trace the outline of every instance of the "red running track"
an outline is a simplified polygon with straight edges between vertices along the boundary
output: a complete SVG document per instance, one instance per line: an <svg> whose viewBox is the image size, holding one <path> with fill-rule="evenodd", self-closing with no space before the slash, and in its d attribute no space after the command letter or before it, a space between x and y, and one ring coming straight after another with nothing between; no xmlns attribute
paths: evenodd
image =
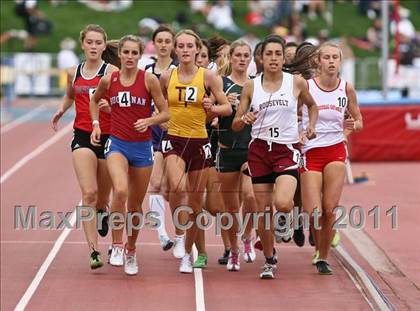
<svg viewBox="0 0 420 311"><path fill-rule="evenodd" d="M88 252L82 230L72 230L29 301L26 310L59 310L89 310L93 309L110 310L120 309L131 310L196 310L196 297L194 275L183 275L178 272L178 260L173 258L171 252L162 252L157 240L156 231L144 230L140 233L138 252L140 271L139 276L127 277L121 268L115 268L107 265L98 271L92 272L88 266ZM205 310L270 310L281 307L293 310L313 309L326 310L367 310L371 308L356 286L332 255L331 262L335 272L333 276L319 276L309 261L313 250L308 246L299 249L292 244L278 246L279 256L279 267L275 280L265 281L257 279L263 264L261 252L253 265L242 262L240 272L234 273L226 271L224 266L219 266L216 262L222 251L220 238L210 231L206 234L210 261L208 268L202 271L203 279ZM72 211L81 197L73 171L69 149L70 133L25 165L1 185L1 310L11 310L16 306L35 276L61 232L57 230L14 230L13 225L14 218L13 211L15 205L36 205L39 212L49 210L56 212ZM2 168L2 174L29 151L53 135L46 124L23 124L2 136ZM105 254L109 241L109 236L101 241L101 251ZM167 227L172 232L168 216ZM36 133L33 139L27 139Z"/></svg>

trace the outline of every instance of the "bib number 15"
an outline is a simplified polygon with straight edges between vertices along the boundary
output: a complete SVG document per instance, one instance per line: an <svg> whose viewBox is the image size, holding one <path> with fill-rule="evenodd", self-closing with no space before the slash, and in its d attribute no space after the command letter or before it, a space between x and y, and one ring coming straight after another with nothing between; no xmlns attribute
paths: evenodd
<svg viewBox="0 0 420 311"><path fill-rule="evenodd" d="M269 128L270 137L274 138L278 138L280 135L280 133L279 128Z"/></svg>

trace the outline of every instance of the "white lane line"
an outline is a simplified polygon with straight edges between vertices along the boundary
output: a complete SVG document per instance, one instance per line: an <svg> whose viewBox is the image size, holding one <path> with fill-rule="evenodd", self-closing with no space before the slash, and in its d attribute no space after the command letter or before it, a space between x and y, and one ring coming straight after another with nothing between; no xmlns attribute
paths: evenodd
<svg viewBox="0 0 420 311"><path fill-rule="evenodd" d="M63 137L65 135L69 132L70 132L74 124L70 123L69 124L56 133L56 134L42 144L37 147L37 148L17 162L17 163L3 174L0 179L0 185L4 182L28 162L40 154Z"/></svg>
<svg viewBox="0 0 420 311"><path fill-rule="evenodd" d="M2 135L3 134L9 131L23 123L33 118L38 114L46 109L46 108L45 104L41 105L18 118L13 121L2 126L0 130Z"/></svg>
<svg viewBox="0 0 420 311"><path fill-rule="evenodd" d="M352 276L364 290L368 296L371 303L375 306L375 310L395 310L395 308L389 300L385 295L369 276L363 268L359 266L356 262L342 246L338 245L335 249L335 254L337 258L349 272Z"/></svg>
<svg viewBox="0 0 420 311"><path fill-rule="evenodd" d="M14 310L16 311L20 311L25 309L31 298L38 287L49 267L59 251L65 240L71 231L75 224L76 220L76 211L74 210L70 219L71 226L64 229L59 236L50 252L38 271L31 283L20 300L16 306ZM82 205L80 201L78 205Z"/></svg>
<svg viewBox="0 0 420 311"><path fill-rule="evenodd" d="M194 269L195 288L196 304L196 311L205 311L204 290L203 282L202 269ZM193 258L194 262L197 259L198 253L197 249L195 245L193 245Z"/></svg>

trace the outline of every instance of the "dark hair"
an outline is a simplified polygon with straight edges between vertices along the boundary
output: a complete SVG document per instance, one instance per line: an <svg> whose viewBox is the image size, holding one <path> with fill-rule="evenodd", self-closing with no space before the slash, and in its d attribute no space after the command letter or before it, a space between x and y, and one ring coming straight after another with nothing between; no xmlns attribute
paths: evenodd
<svg viewBox="0 0 420 311"><path fill-rule="evenodd" d="M263 42L261 41L257 43L254 49L253 54L253 58L255 59L258 53L261 53L261 49Z"/></svg>
<svg viewBox="0 0 420 311"><path fill-rule="evenodd" d="M208 38L209 50L209 57L211 61L214 61L217 57L217 53L220 48L226 45L230 45L230 42L220 36L215 36L209 39Z"/></svg>
<svg viewBox="0 0 420 311"><path fill-rule="evenodd" d="M298 44L295 42L289 41L291 42L287 42L285 46L285 48L292 47L298 47Z"/></svg>
<svg viewBox="0 0 420 311"><path fill-rule="evenodd" d="M311 60L315 56L318 54L318 49L319 48L308 42L304 42L297 46L295 57L294 60L291 64L286 64L283 66L283 70L290 73L295 74L300 74L306 79L311 79L316 68Z"/></svg>
<svg viewBox="0 0 420 311"><path fill-rule="evenodd" d="M284 52L285 46L285 40L281 37L280 36L271 34L266 37L262 43L261 53L263 56L264 51L266 47L269 43L277 43L281 45L282 47L283 52Z"/></svg>
<svg viewBox="0 0 420 311"><path fill-rule="evenodd" d="M118 56L118 52L119 40L110 40L106 42L106 48L103 53L102 56L102 60L103 60L107 63L109 63L119 68L121 68L121 62L119 57Z"/></svg>
<svg viewBox="0 0 420 311"><path fill-rule="evenodd" d="M202 47L208 48L207 49L207 50L209 61L211 58L211 54L210 54L211 52L210 45L207 39L202 39Z"/></svg>
<svg viewBox="0 0 420 311"><path fill-rule="evenodd" d="M168 32L172 35L172 39L174 39L175 35L174 31L168 26L166 25L160 25L153 33L152 38L152 42L154 42L157 35L158 34L161 32Z"/></svg>

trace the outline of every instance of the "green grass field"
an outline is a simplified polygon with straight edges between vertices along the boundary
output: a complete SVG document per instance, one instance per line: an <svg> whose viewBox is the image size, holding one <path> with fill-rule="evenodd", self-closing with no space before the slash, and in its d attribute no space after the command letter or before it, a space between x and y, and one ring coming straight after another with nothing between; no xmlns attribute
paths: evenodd
<svg viewBox="0 0 420 311"><path fill-rule="evenodd" d="M135 0L132 7L122 12L96 12L73 0L68 0L67 4L54 7L49 5L47 0L39 0L39 7L54 24L53 34L40 39L36 51L55 52L59 51L59 43L63 37L70 37L77 38L79 32L87 23L96 23L102 25L107 31L110 38L119 38L125 34L137 32L137 22L144 17L156 17L168 23L173 22L177 13L182 12L186 13L189 23L181 26L190 27L191 23L205 23L204 17L199 14L190 14L188 1L145 1ZM344 36L362 37L371 23L369 19L358 14L357 7L349 2L343 3L333 2L333 26L330 30L333 37ZM24 29L23 21L14 14L14 0L2 0L1 5L1 32L11 29ZM247 12L246 1L232 1L234 9L235 20L240 27L250 30L261 38L269 33L269 29L264 27L249 27L245 22L244 18ZM408 7L411 11L411 19L418 30L420 26L420 1L401 1L402 5ZM304 16L304 20L307 24L309 35L316 35L319 30L328 26L322 18L312 22ZM22 51L23 45L19 40L13 39L1 46L2 52L11 52ZM378 52L367 52L354 48L356 56L377 56ZM203 30L201 35L208 37L216 33L207 25ZM235 39L225 34L222 34L231 39Z"/></svg>
<svg viewBox="0 0 420 311"><path fill-rule="evenodd" d="M189 28L193 24L201 24L200 35L204 37L210 37L217 33L211 27L207 25L204 17L200 14L191 14L187 0L156 1L134 0L132 8L121 12L97 12L88 8L74 0L68 0L67 4L54 7L49 5L47 0L38 0L39 7L54 24L53 34L45 37L41 37L35 51L55 53L59 51L60 41L65 37L71 37L77 39L80 31L86 24L93 23L102 25L106 30L110 39L117 39L126 34L137 33L137 24L140 19L146 17L155 17L170 24L174 21L177 14L183 12L187 17L187 23L180 28ZM332 37L363 37L372 21L365 17L358 14L358 7L349 1L338 3L334 0L332 4L333 12L333 26L329 29ZM0 2L1 8L1 32L11 29L20 29L24 28L23 20L16 16L14 10L15 5L13 0L4 0ZM232 1L235 21L241 28L252 32L261 38L270 33L270 29L260 26L248 26L245 22L245 17L248 11L247 6L247 1ZM410 0L402 0L401 5L410 9L411 13L410 18L418 31L420 29L420 1ZM326 23L321 17L314 21L309 20L305 15L301 15L307 26L308 36L316 36L320 29L328 28ZM23 51L23 45L20 40L12 39L1 46L1 52L14 52ZM378 68L376 67L369 71L368 87L377 89L380 85L380 80ZM358 59L368 57L380 57L379 51L365 51L352 46L355 55ZM220 34L231 40L236 39L226 34ZM79 46L76 53L81 54Z"/></svg>

